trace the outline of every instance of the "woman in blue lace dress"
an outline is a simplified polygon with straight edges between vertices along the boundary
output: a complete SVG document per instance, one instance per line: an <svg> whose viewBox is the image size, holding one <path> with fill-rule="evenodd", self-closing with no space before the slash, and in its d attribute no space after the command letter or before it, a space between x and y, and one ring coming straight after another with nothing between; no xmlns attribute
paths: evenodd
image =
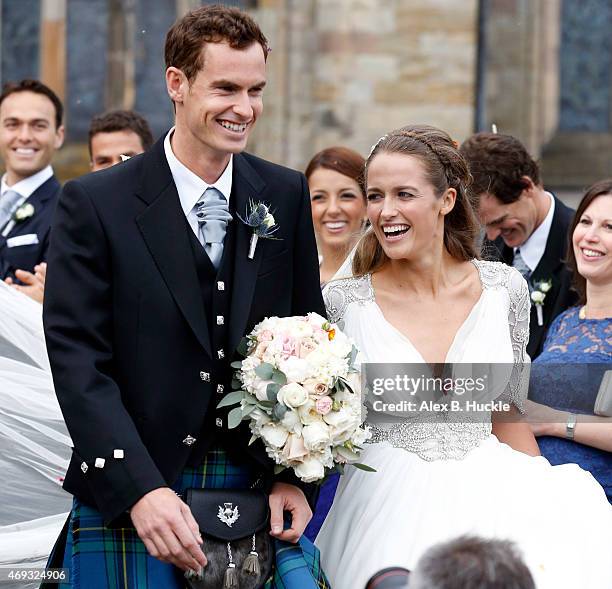
<svg viewBox="0 0 612 589"><path fill-rule="evenodd" d="M529 418L543 455L553 464L576 463L593 474L603 487L612 504L612 283L612 179L598 182L589 189L579 205L571 228L572 246L568 252L568 264L574 274L574 285L580 296L580 305L569 309L555 319L549 330L543 353L533 362L529 398L534 402L529 409ZM610 371L608 378L604 379L606 371Z"/></svg>

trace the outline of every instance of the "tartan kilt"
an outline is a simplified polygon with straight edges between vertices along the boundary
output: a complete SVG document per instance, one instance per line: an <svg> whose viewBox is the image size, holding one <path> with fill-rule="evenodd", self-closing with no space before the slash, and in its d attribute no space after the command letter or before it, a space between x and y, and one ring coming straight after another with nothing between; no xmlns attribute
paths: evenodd
<svg viewBox="0 0 612 589"><path fill-rule="evenodd" d="M70 570L70 582L58 585L60 589L180 589L185 587L182 571L149 555L144 545L133 528L105 528L99 511L74 499L73 506L70 516L62 566ZM330 589L330 585L321 568L319 551L304 535L296 545L274 539L275 563L273 576L266 582L265 589ZM172 489L181 494L188 488L247 488L257 478L250 468L233 464L222 449L212 449L199 468L186 468Z"/></svg>

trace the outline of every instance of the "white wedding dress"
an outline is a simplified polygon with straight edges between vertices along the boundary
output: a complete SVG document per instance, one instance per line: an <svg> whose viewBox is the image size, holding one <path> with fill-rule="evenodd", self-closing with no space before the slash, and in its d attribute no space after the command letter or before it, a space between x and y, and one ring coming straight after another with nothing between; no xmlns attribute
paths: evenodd
<svg viewBox="0 0 612 589"><path fill-rule="evenodd" d="M348 467L341 479L332 508L315 542L321 551L323 567L334 589L361 589L372 574L388 566L403 566L412 570L425 550L432 545L467 533L516 541L540 589L612 589L612 509L596 479L576 465L551 466L544 457L532 457L514 450L491 434L491 423L454 424L442 421L434 423L424 421L389 425L373 425L373 439L366 445L360 461L376 469L375 474ZM525 282L516 270L497 262L475 261L483 287L482 295L455 336L447 356L447 363L513 363L515 368L502 397L520 408L527 392L521 368L530 361L525 351L528 336L529 296ZM370 275L331 282L323 292L330 319L354 339L364 362L393 363L415 363L424 361L410 341L387 321L375 301Z"/></svg>

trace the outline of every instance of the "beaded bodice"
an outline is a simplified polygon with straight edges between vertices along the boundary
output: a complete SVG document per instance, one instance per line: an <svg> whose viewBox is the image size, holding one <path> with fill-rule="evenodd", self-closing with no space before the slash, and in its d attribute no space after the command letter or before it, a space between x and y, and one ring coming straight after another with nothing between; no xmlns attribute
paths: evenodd
<svg viewBox="0 0 612 589"><path fill-rule="evenodd" d="M447 358L447 363L509 363L510 373L499 399L514 404L520 411L527 394L529 357L526 352L529 329L529 296L527 284L517 271L501 263L475 260L483 290L482 296L458 332ZM424 362L410 342L385 320L376 302L370 274L331 282L323 292L329 319L354 340L360 351L359 359L362 363L373 362L413 363ZM415 453L425 460L459 459L491 434L490 412L483 418L482 414L467 416L460 421L443 411L430 412L396 423L367 420L373 435L370 443L387 442L394 446Z"/></svg>

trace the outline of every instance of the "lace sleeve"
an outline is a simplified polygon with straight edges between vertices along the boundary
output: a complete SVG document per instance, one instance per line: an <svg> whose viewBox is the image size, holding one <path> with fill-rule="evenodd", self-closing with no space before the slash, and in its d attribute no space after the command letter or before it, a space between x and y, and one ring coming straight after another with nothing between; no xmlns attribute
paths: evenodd
<svg viewBox="0 0 612 589"><path fill-rule="evenodd" d="M326 285L323 291L323 296L329 322L338 324L339 328L344 330L344 317L346 310L350 303L354 302L361 303L372 299L373 296L368 274L360 277L343 279L333 280Z"/></svg>
<svg viewBox="0 0 612 589"><path fill-rule="evenodd" d="M508 321L513 352L514 364L510 379L504 392L501 396L501 400L511 403L517 407L520 412L524 413L523 405L528 393L530 360L526 350L529 336L530 298L527 283L516 269L510 269L507 286L509 295L509 304Z"/></svg>

